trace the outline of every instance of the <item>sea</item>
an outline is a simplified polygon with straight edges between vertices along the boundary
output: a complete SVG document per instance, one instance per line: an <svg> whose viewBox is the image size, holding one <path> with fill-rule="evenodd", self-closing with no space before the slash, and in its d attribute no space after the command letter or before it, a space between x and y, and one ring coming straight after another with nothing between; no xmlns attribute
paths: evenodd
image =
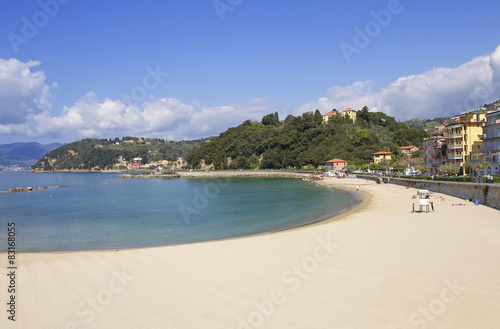
<svg viewBox="0 0 500 329"><path fill-rule="evenodd" d="M275 178L250 178L246 177L218 178L132 179L119 178L117 173L29 173L0 171L0 190L19 187L60 186L59 188L0 194L0 251L7 251L8 225L15 225L15 247L17 251L62 251L119 249L181 244L262 234L296 227L319 221L345 210L357 203L352 194L297 179Z"/></svg>

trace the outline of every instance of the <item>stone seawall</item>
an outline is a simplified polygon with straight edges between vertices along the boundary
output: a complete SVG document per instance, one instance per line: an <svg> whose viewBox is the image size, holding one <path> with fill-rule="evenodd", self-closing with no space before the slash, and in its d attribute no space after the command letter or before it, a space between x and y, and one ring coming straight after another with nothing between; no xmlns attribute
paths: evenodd
<svg viewBox="0 0 500 329"><path fill-rule="evenodd" d="M420 189L424 189L457 197L465 200L466 199L478 200L480 204L486 205L500 210L500 184L493 184L457 182L436 181L428 180L421 180L398 178L383 177L383 182ZM356 175L360 178L362 178L376 181L377 176L361 175Z"/></svg>

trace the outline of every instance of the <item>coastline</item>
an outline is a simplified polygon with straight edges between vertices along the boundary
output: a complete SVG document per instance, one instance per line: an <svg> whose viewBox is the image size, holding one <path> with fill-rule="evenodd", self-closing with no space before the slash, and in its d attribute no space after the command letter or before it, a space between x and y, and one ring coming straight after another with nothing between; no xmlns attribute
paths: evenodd
<svg viewBox="0 0 500 329"><path fill-rule="evenodd" d="M497 328L500 321L496 306L500 296L498 255L500 251L498 211L481 205L477 206L460 199L440 194L432 194L436 212L411 214L412 197L417 190L389 184L377 184L360 179L331 179L317 182L321 185L353 191L361 196L362 204L329 220L293 229L263 235L183 245L113 251L30 253L18 254L19 282L17 325L24 328L154 328L364 328L397 329L429 326L439 328ZM6 266L5 253L0 255L0 266ZM7 286L7 277L1 276L0 286ZM6 289L2 289L0 296L5 299ZM428 317L420 312L427 309Z"/></svg>
<svg viewBox="0 0 500 329"><path fill-rule="evenodd" d="M93 249L87 248L60 250L29 250L15 251L19 254L42 253L48 253L89 252L93 252L142 249L147 248L156 248L201 243L205 242L230 240L275 233L283 231L299 229L306 226L317 225L322 223L340 219L364 204L354 188L340 188L330 186L318 177L311 177L311 174L300 173L266 172L242 171L210 171L206 172L194 173L180 177L164 177L160 174L154 175L131 175L134 177L124 177L126 178L149 179L182 178L191 179L202 178L206 178L210 179L235 177L252 178L271 178L300 179L315 185L315 188L334 188L337 192L349 195L350 201L343 208L320 216L312 218L307 221L282 227L270 229L266 231L236 235L228 237L221 237L204 240L179 242L164 244L155 244L139 246L124 246L118 245L114 247L99 248ZM370 197L365 192L365 198Z"/></svg>

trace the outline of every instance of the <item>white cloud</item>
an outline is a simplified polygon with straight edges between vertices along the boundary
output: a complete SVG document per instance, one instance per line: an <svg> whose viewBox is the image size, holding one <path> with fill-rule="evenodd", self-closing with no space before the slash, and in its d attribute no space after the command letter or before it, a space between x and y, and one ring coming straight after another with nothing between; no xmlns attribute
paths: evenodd
<svg viewBox="0 0 500 329"><path fill-rule="evenodd" d="M100 137L104 138L119 137L127 135L156 137L174 140L191 139L216 135L230 127L235 126L247 119L259 119L264 115L270 113L276 108L276 104L271 103L266 99L254 99L247 103L216 107L203 107L196 103L188 105L177 99L171 98L164 98L146 102L139 106L125 104L120 101L106 99L101 103L94 92L89 92L76 102L73 106L64 108L60 116L51 116L47 111L34 117L32 121L15 131L11 129L11 133L23 132L33 136L69 136L73 139L88 137Z"/></svg>
<svg viewBox="0 0 500 329"><path fill-rule="evenodd" d="M190 139L216 135L230 127L236 126L248 119L259 120L265 115L283 109L282 104L265 98L256 98L247 102L221 106L206 107L195 102L187 104L176 98L152 99L141 104L129 105L119 100L105 99L101 101L95 93L89 92L72 105L64 108L61 114L56 116L51 113L51 88L45 82L46 77L44 71L32 71L41 64L37 61L21 62L15 59L0 60L0 136L41 137L67 141L90 137L119 137L127 135L164 138L172 140ZM401 120L418 117L423 118L453 115L500 98L500 47L490 56L478 57L456 68L439 68L416 75L401 77L378 91L374 91L374 81L358 81L349 86L334 86L328 89L325 96L303 105L294 112L298 114L318 108L323 113L332 109L344 110L349 107L358 110L367 105L372 111L382 111ZM282 119L288 113L279 113Z"/></svg>
<svg viewBox="0 0 500 329"><path fill-rule="evenodd" d="M258 120L263 116L276 110L278 103L273 103L265 98L256 98L247 103L240 103L223 106L205 107L197 103L185 104L180 100L172 98L152 99L141 104L129 105L119 100L106 99L101 102L95 93L89 92L69 107L65 106L60 116L55 116L51 113L50 88L45 82L46 78L44 71L32 71L41 64L37 60L24 63L16 59L0 60L0 135L15 137L47 137L68 140L90 137L101 137L106 138L126 135L159 137L175 140L190 139L217 135L231 126L235 126L248 119Z"/></svg>
<svg viewBox="0 0 500 329"><path fill-rule="evenodd" d="M45 84L45 75L43 71L31 71L41 63L37 61L29 61L24 63L16 59L0 59L0 132L11 131L17 130L20 126L28 121L34 116L50 110L51 106L50 99L51 98L50 87Z"/></svg>
<svg viewBox="0 0 500 329"><path fill-rule="evenodd" d="M313 110L317 108L323 113L335 108L343 110L349 107L358 110L366 105L373 111L381 111L400 120L415 118L427 118L443 116L451 116L472 109L499 98L500 86L500 46L491 56L478 57L456 68L439 68L416 75L402 77L386 86L380 91L373 91L374 81L358 81L349 86L335 86L328 89L326 97L320 98L304 105L299 108L296 113Z"/></svg>

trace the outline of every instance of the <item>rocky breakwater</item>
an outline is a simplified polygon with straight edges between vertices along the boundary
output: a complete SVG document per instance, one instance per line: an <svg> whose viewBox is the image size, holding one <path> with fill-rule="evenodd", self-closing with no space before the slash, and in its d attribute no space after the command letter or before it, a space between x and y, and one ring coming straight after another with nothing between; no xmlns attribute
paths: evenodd
<svg viewBox="0 0 500 329"><path fill-rule="evenodd" d="M177 178L181 177L177 174L123 174L118 176L120 177L118 178L137 179L164 179Z"/></svg>
<svg viewBox="0 0 500 329"><path fill-rule="evenodd" d="M184 172L176 172L180 177L189 178L196 178L209 177L213 178L222 177L271 177L288 178L301 179L311 181L320 180L321 178L315 175L307 173L302 173L282 171L188 171Z"/></svg>
<svg viewBox="0 0 500 329"><path fill-rule="evenodd" d="M55 188L58 188L62 186L43 186L41 187L28 187L20 188L22 187L16 188L12 188L7 190L1 191L0 192L1 193L12 193L29 191L40 190Z"/></svg>
<svg viewBox="0 0 500 329"><path fill-rule="evenodd" d="M267 177L290 178L312 181L321 180L321 177L308 173L304 173L281 171L253 171L247 170L249 171L178 171L166 174L152 173L123 174L118 176L121 178L140 179L185 178L213 178L236 177Z"/></svg>

